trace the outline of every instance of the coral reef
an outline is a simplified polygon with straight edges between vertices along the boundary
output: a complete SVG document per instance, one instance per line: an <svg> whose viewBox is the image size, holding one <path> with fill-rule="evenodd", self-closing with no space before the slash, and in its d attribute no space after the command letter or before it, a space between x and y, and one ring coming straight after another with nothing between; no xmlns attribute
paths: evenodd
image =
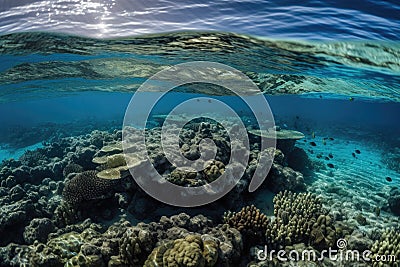
<svg viewBox="0 0 400 267"><path fill-rule="evenodd" d="M120 244L119 255L122 262L129 265L133 266L137 266L142 265L145 260L147 255L151 252L155 244L155 240L150 232L146 230L142 229L138 227L131 227L126 230L124 234L120 240Z"/></svg>
<svg viewBox="0 0 400 267"><path fill-rule="evenodd" d="M268 188L273 192L280 192L286 190L297 191L301 191L305 190L305 184L303 174L299 172L295 171L289 167L285 167L276 163L273 163L270 171L267 177L268 184Z"/></svg>
<svg viewBox="0 0 400 267"><path fill-rule="evenodd" d="M268 129L268 131L254 130L256 129L250 130L248 130L249 133L256 136L263 138L270 139L276 139L276 147L281 150L284 154L288 154L289 153L294 149L296 140L297 140L301 139L305 137L303 133L297 131L291 130L282 129L276 125L275 129Z"/></svg>
<svg viewBox="0 0 400 267"><path fill-rule="evenodd" d="M90 200L104 198L112 191L114 186L118 183L118 180L110 179L105 179L97 177L97 171L85 171L75 176L74 178L67 182L62 193L63 197L69 204L76 205L86 200Z"/></svg>
<svg viewBox="0 0 400 267"><path fill-rule="evenodd" d="M167 179L169 181L177 185L184 186L198 186L202 184L201 182L203 182L201 180L197 179L197 172L188 171L179 169L174 169L170 174Z"/></svg>
<svg viewBox="0 0 400 267"><path fill-rule="evenodd" d="M312 245L318 248L325 248L329 245L334 244L336 235L330 216L326 215L326 211L324 210L320 201L316 196L309 193L293 193L288 191L284 191L277 194L274 198L274 211L275 219L268 226L266 233L266 241L271 247L278 248L283 248L288 245L292 245L298 243L304 243Z"/></svg>
<svg viewBox="0 0 400 267"><path fill-rule="evenodd" d="M230 266L239 259L242 251L242 241L240 233L235 229L225 225L213 226L209 219L201 215L191 217L185 213L168 217L162 217L159 222L139 223L135 226L124 220L114 223L105 231L103 227L87 220L82 223L67 226L50 234L47 242L43 243L36 241L31 245L20 245L17 252L12 243L0 250L0 259L2 263L14 266L11 262L25 263L34 266L134 266L142 266L147 259L146 267L159 260L164 260L170 264L181 264L164 266Z"/></svg>
<svg viewBox="0 0 400 267"><path fill-rule="evenodd" d="M25 242L32 245L35 240L36 240L40 242L44 242L47 240L47 236L52 232L55 230L55 226L51 220L47 218L36 218L31 221L29 225L25 227L25 230L23 234Z"/></svg>
<svg viewBox="0 0 400 267"><path fill-rule="evenodd" d="M210 162L206 162L206 167L203 171L207 182L211 182L217 179L224 173L225 169L225 165L221 161L213 160Z"/></svg>
<svg viewBox="0 0 400 267"><path fill-rule="evenodd" d="M395 214L400 216L400 189L398 188L392 188L391 190L387 202L388 200L388 206L391 211Z"/></svg>
<svg viewBox="0 0 400 267"><path fill-rule="evenodd" d="M267 244L269 248L296 249L302 250L309 248L318 252L329 246L335 247L336 237L345 237L349 242L349 248L363 250L372 247L373 241L378 240L374 253L378 253L381 246L380 234L370 230L372 224L378 222L386 226L397 222L391 213L398 213L398 189L394 188L388 195L385 187L378 199L382 208L380 214L372 211L375 206L365 202L355 203L348 197L342 207L356 209L355 213L342 212L339 204L332 208L339 194L347 194L343 188L332 180L332 185L327 187L326 192L335 195L323 202L331 212L324 209L318 196L308 193L294 193L281 190L300 191L305 189L304 175L313 168L308 165L304 150L297 147L287 147L283 150L271 148L261 151L255 136L251 142L249 163L243 175L232 191L218 201L203 208L185 209L172 208L151 198L140 188L127 170L129 163L140 164L143 149L133 141L132 145L139 155L122 154L121 131L107 132L95 131L87 135L61 139L54 143L46 143L40 150L27 152L22 159L3 161L0 166L0 233L0 266L103 266L124 267L158 263L165 261L176 266L255 266L267 266L265 262L254 263L254 246ZM179 145L182 153L189 159L196 159L199 155L199 142L204 138L212 138L217 146L215 159L208 161L199 161L199 167L206 167L202 172L183 171L169 162L160 147L161 131L159 127L145 130L149 158L161 175L172 182L184 186L198 186L212 182L228 170L229 154L234 145L245 152L244 144L229 144L228 134L217 124L207 120L188 123L180 133ZM260 157L265 157L272 164L271 171L257 193L256 203L248 192L248 186ZM274 217L270 218L272 195L269 190L277 194L274 199ZM237 212L225 212L223 224L217 224L226 210L235 210L239 207L245 207ZM201 152L212 154L212 146L204 145ZM133 130L129 138L137 141L139 130ZM307 184L307 189L319 193L312 184ZM263 213L254 206L245 206L253 203L262 208ZM386 235L385 242L397 242ZM234 168L228 175L237 175ZM394 253L390 246L387 250Z"/></svg>
<svg viewBox="0 0 400 267"><path fill-rule="evenodd" d="M155 248L144 264L145 267L167 266L198 267L214 267L218 259L218 243L212 240L205 240L203 241L200 235L187 235L185 238L172 241Z"/></svg>
<svg viewBox="0 0 400 267"><path fill-rule="evenodd" d="M264 235L268 227L269 222L268 217L253 205L247 206L242 208L239 212L226 212L223 217L224 223L230 224L230 226L239 230L249 243L259 242Z"/></svg>
<svg viewBox="0 0 400 267"><path fill-rule="evenodd" d="M392 267L399 266L398 259L400 259L400 229L391 229L385 231L382 235L380 239L375 242L371 248L372 253L370 257L372 261L372 266L376 267L381 266L388 266ZM376 257L379 255L380 259L385 259L388 261L383 262L379 262L379 258Z"/></svg>
<svg viewBox="0 0 400 267"><path fill-rule="evenodd" d="M83 171L83 167L81 165L74 163L69 163L63 170L63 175L64 177L68 177L69 174L74 173L81 173Z"/></svg>

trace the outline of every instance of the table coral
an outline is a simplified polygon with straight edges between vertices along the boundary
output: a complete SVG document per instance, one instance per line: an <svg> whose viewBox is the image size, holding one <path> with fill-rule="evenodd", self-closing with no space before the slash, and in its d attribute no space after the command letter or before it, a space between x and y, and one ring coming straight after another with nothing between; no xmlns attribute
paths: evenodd
<svg viewBox="0 0 400 267"><path fill-rule="evenodd" d="M83 201L96 199L103 198L110 192L117 183L118 180L107 179L97 178L97 171L86 171L77 175L72 179L66 183L65 187L62 193L64 200L73 205L78 204Z"/></svg>

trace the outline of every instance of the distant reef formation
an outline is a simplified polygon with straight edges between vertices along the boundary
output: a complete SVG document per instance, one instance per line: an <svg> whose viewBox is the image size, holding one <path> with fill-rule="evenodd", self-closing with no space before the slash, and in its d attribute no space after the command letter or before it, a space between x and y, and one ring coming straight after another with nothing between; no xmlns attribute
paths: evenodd
<svg viewBox="0 0 400 267"><path fill-rule="evenodd" d="M319 255L327 247L336 248L339 237L352 241L353 249L370 249L376 254L383 243L390 241L394 233L379 230L359 232L368 220L359 215L355 221L352 216L331 210L322 196L308 192L309 173L319 166L304 156L294 142L281 142L282 147L266 149L273 157L272 167L264 183L254 196L248 193L247 189L260 155L260 136L251 137L249 163L241 179L231 192L219 200L203 207L190 209L171 207L150 197L138 186L128 170L129 157L125 157L122 148L122 130L102 131L96 130L89 134L65 138L44 144L42 148L26 152L21 158L2 161L0 168L0 266L204 266L266 266L267 262L256 259L257 251L267 245L271 248L289 250L294 248L300 250L311 249ZM160 126L146 130L146 139L150 145L147 152L157 171L168 181L186 187L205 185L212 182L225 172L231 148L227 134L223 128L207 122L186 125L180 133L181 149L185 157L195 159L199 156L198 141L204 138L212 138L217 141L216 158L198 173L178 171L166 158L160 147ZM274 195L271 206L254 200L255 196L265 195L269 192ZM392 211L397 213L399 191L393 191L389 200ZM398 220L387 220L387 228L398 226ZM296 161L286 159L292 153L303 155ZM384 253L399 253L398 248L391 246ZM274 266L289 266L274 257ZM132 130L132 138L142 130ZM332 266L333 262L324 262L325 266Z"/></svg>

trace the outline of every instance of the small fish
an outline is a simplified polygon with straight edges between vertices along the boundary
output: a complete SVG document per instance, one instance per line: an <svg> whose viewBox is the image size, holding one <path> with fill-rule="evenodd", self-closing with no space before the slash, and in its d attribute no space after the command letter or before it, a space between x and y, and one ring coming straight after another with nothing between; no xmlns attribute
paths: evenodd
<svg viewBox="0 0 400 267"><path fill-rule="evenodd" d="M356 154L360 154L362 152L360 150L356 149L355 152Z"/></svg>
<svg viewBox="0 0 400 267"><path fill-rule="evenodd" d="M316 146L316 143L314 142L310 142L311 147L312 146Z"/></svg>
<svg viewBox="0 0 400 267"><path fill-rule="evenodd" d="M330 160L330 158L329 157L325 157L325 160Z"/></svg>
<svg viewBox="0 0 400 267"><path fill-rule="evenodd" d="M356 155L353 151L352 155L355 159L356 157Z"/></svg>
<svg viewBox="0 0 400 267"><path fill-rule="evenodd" d="M307 142L307 140L305 139L302 141Z"/></svg>
<svg viewBox="0 0 400 267"><path fill-rule="evenodd" d="M335 138L329 137L329 140L333 141L334 139Z"/></svg>
<svg viewBox="0 0 400 267"><path fill-rule="evenodd" d="M298 119L301 117L297 116L294 118Z"/></svg>
<svg viewBox="0 0 400 267"><path fill-rule="evenodd" d="M334 168L334 165L332 163L328 163L327 166L330 168Z"/></svg>
<svg viewBox="0 0 400 267"><path fill-rule="evenodd" d="M326 145L326 141L324 140L322 140L323 145Z"/></svg>
<svg viewBox="0 0 400 267"><path fill-rule="evenodd" d="M392 178L390 177L386 177L386 179L388 182L392 182Z"/></svg>
<svg viewBox="0 0 400 267"><path fill-rule="evenodd" d="M312 138L315 138L315 132L312 132Z"/></svg>
<svg viewBox="0 0 400 267"><path fill-rule="evenodd" d="M375 207L374 210L376 216L379 217L380 215L380 209L381 211L380 207Z"/></svg>
<svg viewBox="0 0 400 267"><path fill-rule="evenodd" d="M211 103L212 102L209 98L208 101L208 103Z"/></svg>
<svg viewBox="0 0 400 267"><path fill-rule="evenodd" d="M322 99L322 95L318 95L320 96L318 97Z"/></svg>
<svg viewBox="0 0 400 267"><path fill-rule="evenodd" d="M354 101L354 98L353 97L349 97L349 101Z"/></svg>
<svg viewBox="0 0 400 267"><path fill-rule="evenodd" d="M330 157L328 158L333 158L333 154L331 153L330 152L328 156Z"/></svg>
<svg viewBox="0 0 400 267"><path fill-rule="evenodd" d="M318 153L316 157L318 158L322 158L322 153L319 153L319 155Z"/></svg>

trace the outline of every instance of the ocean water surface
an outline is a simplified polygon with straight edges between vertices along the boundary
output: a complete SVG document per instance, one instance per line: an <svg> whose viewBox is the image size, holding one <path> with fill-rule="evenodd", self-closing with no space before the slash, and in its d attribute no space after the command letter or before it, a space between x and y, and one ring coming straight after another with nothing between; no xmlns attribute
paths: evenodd
<svg viewBox="0 0 400 267"><path fill-rule="evenodd" d="M0 237L0 266L167 266L167 255L175 255L175 266L271 266L315 265L315 260L281 261L275 256L268 260L257 258L258 249L268 248L301 251L307 248L319 255L325 249L372 250L372 266L377 266L377 255L386 257L383 266L398 266L400 259L400 124L400 6L394 1L333 2L311 1L301 3L260 1L26 1L0 2ZM148 195L128 169L129 165L142 166L142 151L146 154L158 174L167 182L186 188L209 186L225 173L240 180L232 190L216 202L203 206L188 208L166 204ZM195 61L221 63L241 71L261 91L257 95L244 86L237 95L226 88L207 83L194 83L178 86L153 104L153 97L160 94L164 80L152 76L177 64ZM179 151L188 159L205 165L199 172L179 170L164 153L174 147L169 142L162 144L163 125L174 108L191 100L208 110L191 121L187 113L171 117L173 128L184 122L179 132ZM220 113L217 103L224 103L237 114L245 127L244 133L249 139L249 145L235 143L223 125L235 127L233 118ZM154 105L143 129L134 123L124 124L128 106L135 93L144 97L131 108L138 114ZM262 158L270 154L270 170L263 183L255 192L249 193L249 185ZM326 259L317 266L371 266L367 259ZM237 148L250 159L240 175L237 169L229 169L230 157ZM216 145L214 161L197 161L215 150L202 139L212 139ZM189 242L195 247L191 260L179 256ZM276 137L277 150L264 149L263 140L270 140ZM155 85L145 92L137 92L151 76ZM270 105L246 105L260 96ZM204 75L188 70L181 77L194 78ZM257 122L255 117L270 113L273 117ZM124 140L137 140L127 149L120 143ZM142 133L145 137L146 148L136 143ZM264 127L269 128L263 133L256 132ZM134 155L127 153L133 148L137 149Z"/></svg>

